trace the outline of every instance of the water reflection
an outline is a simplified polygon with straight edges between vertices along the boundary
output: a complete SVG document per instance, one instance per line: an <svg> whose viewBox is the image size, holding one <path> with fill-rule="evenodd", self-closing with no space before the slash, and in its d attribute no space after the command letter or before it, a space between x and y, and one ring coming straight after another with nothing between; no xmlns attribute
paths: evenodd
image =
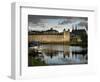
<svg viewBox="0 0 100 82"><path fill-rule="evenodd" d="M75 64L86 64L88 59L87 52L87 48L84 48L80 46L76 46L64 45L57 45L49 44L51 45L47 44L44 44L46 45L42 45L38 47L38 52L37 50L36 52L37 49L35 49L33 48L30 57L31 55L33 59L31 59L32 61L30 62L33 62L33 60L36 60L35 63L37 60L35 59L40 59L38 60L42 62L41 65L60 65ZM36 65L34 64L30 63L32 64L30 65Z"/></svg>

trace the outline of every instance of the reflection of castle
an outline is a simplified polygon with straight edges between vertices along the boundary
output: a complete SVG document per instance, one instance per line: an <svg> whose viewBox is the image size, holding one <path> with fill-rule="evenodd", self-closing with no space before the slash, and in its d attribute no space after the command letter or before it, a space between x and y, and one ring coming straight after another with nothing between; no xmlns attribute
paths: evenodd
<svg viewBox="0 0 100 82"><path fill-rule="evenodd" d="M42 43L58 43L69 42L70 40L70 34L69 29L67 32L64 28L63 32L59 32L55 30L52 28L51 29L44 31L42 31L38 32L40 31L35 31L29 32L29 34L28 38L29 42L36 41L38 41Z"/></svg>

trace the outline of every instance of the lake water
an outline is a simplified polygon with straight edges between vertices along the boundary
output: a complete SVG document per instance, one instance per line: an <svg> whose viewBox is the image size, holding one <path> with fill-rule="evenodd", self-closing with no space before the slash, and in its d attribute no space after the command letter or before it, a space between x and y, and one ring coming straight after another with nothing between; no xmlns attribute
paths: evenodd
<svg viewBox="0 0 100 82"><path fill-rule="evenodd" d="M58 45L48 44L44 44L46 45L42 45L39 47L41 51L41 53L36 54L36 57L35 55L31 57L34 59L32 60L36 59L35 63L37 61L42 61L42 63L43 61L42 66L44 62L45 65L64 65L79 64L87 64L88 62L87 48L81 47L82 46L77 46L63 45ZM42 64L37 64L37 66L40 65ZM34 64L33 65L34 67Z"/></svg>

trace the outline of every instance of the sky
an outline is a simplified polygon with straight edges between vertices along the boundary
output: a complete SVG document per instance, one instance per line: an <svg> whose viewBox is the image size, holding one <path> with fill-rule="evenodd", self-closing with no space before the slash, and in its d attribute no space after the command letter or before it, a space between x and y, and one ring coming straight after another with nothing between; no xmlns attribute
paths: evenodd
<svg viewBox="0 0 100 82"><path fill-rule="evenodd" d="M76 27L78 28L76 29L88 29L88 18L86 17L76 17L62 16L49 16L43 15L45 16L41 15L28 15L28 28L30 32L31 30L38 31L42 31L47 30L51 28L53 28L53 29L58 31L61 32L64 30L62 29L66 29L66 30L70 29L70 31Z"/></svg>

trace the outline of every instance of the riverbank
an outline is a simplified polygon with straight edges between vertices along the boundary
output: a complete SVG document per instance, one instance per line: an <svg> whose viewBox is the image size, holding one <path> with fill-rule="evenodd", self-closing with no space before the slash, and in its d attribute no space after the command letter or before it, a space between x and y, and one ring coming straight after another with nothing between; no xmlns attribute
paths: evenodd
<svg viewBox="0 0 100 82"><path fill-rule="evenodd" d="M49 43L45 42L40 44L47 44L58 45L56 44L63 45L67 45L76 46L80 46L87 47L89 45L85 42L51 42Z"/></svg>

